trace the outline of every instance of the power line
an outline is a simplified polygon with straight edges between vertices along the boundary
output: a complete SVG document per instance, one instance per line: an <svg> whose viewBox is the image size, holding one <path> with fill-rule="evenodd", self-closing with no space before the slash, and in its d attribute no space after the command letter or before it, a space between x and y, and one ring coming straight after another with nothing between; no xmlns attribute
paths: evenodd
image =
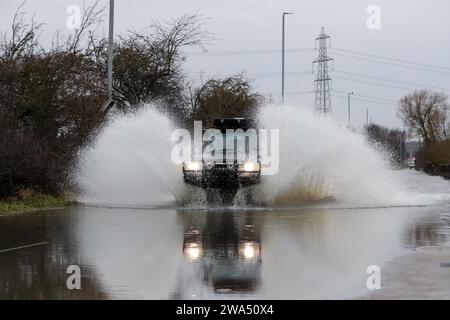
<svg viewBox="0 0 450 320"><path fill-rule="evenodd" d="M398 66L406 68L414 69L424 71L441 73L446 74L450 74L450 71L446 71L422 67L418 67L411 65L402 64L393 62L384 61L376 60L372 58L367 58L349 55L337 52L333 53L340 56L348 57L349 58L361 60L373 62L390 65Z"/></svg>
<svg viewBox="0 0 450 320"><path fill-rule="evenodd" d="M411 90L411 88L401 87L386 85L378 83L367 81L357 79L353 79L344 77L338 77L334 76L334 79L338 79L348 81L359 83L366 84L383 87L396 89L400 89Z"/></svg>
<svg viewBox="0 0 450 320"><path fill-rule="evenodd" d="M330 48L331 51L339 51L335 54L352 58L393 65L413 68L426 71L433 71L445 73L450 73L450 67L447 67L429 64L408 60L378 55L357 51L338 48ZM193 52L186 53L188 56L193 57L197 56L202 57L213 56L229 56L252 55L279 54L281 49L258 49L256 50L229 50L215 51ZM311 52L315 50L314 48L294 48L292 49L286 49L285 52L290 53ZM346 52L354 55L370 57L371 58L356 57L339 52ZM378 61L380 60L388 60L386 61Z"/></svg>
<svg viewBox="0 0 450 320"><path fill-rule="evenodd" d="M397 106L396 104L390 103L374 100L362 98L355 97L351 99L354 100L356 100L364 102L366 102L383 105L392 106ZM340 98L347 99L347 95L338 94L334 93L331 94L334 96Z"/></svg>
<svg viewBox="0 0 450 320"><path fill-rule="evenodd" d="M251 73L244 73L246 76L253 77L263 78L268 77L279 77L281 76L281 72L277 71L275 72L271 72ZM285 72L285 75L291 76L298 75L312 75L312 71L294 71L292 72ZM224 77L229 77L234 76L240 72L237 72L237 73L230 74L232 73L223 74ZM202 74L203 76L212 77L217 76L217 74Z"/></svg>
<svg viewBox="0 0 450 320"><path fill-rule="evenodd" d="M420 87L424 87L437 90L450 91L450 89L448 88L438 87L427 85L410 82L401 81L392 79L375 76L358 73L342 71L340 70L334 70L334 72L339 73L340 73L362 77L379 80L397 83L403 84L416 86Z"/></svg>
<svg viewBox="0 0 450 320"><path fill-rule="evenodd" d="M437 87L428 85L402 81L385 78L381 77L367 75L359 73L348 72L339 70L335 70L332 72L357 76L358 77L362 77L379 80L402 84L413 86L414 87L403 87L373 82L356 79L349 78L336 76L333 78L349 81L383 87L396 89L411 90L422 88L427 88L437 90L446 91L450 91L450 88ZM254 77L279 77L281 72L267 72L265 73L251 73L247 76ZM294 71L290 72L285 72L285 76L307 75L311 75L311 71Z"/></svg>
<svg viewBox="0 0 450 320"><path fill-rule="evenodd" d="M450 91L450 88L439 87L428 85L411 82L397 80L381 77L373 76L365 74L350 72L339 70L333 70L333 72L338 73L346 74L366 78L402 84L413 86L413 88L409 87L400 87L372 82L365 81L357 79L353 79L342 77L336 77L334 78L339 79L370 84L378 86L394 88L399 89L406 89L408 90L415 89L414 87L421 88L427 88L437 90L446 91ZM281 76L281 72L268 72L250 73L246 74L251 77L262 78L278 77ZM311 75L313 73L310 71L293 71L289 72L285 72L285 76ZM231 76L234 74L227 74L224 76Z"/></svg>
<svg viewBox="0 0 450 320"><path fill-rule="evenodd" d="M417 62L403 59L396 58L392 58L384 56L377 55L356 51L337 48L333 48L330 50L335 50L349 53L354 54L367 56L372 57L379 59L389 60L403 63L421 66L427 67L431 68L442 69L449 71L450 71L450 68L434 65Z"/></svg>
<svg viewBox="0 0 450 320"><path fill-rule="evenodd" d="M361 77L378 80L414 86L413 88L409 87L401 87L390 85L372 82L357 79L353 79L342 77L333 77L335 78L349 81L358 82L384 87L399 89L411 90L419 88L427 88L437 90L446 91L450 91L450 88L439 87L411 82L397 80L381 77L373 76L365 74L350 72L339 70L333 70L334 73L339 73L357 76L357 77ZM251 73L247 76L256 77L279 77L281 73L279 72L267 72L263 73ZM289 72L285 72L285 76L308 75L312 74L310 71L293 71Z"/></svg>
<svg viewBox="0 0 450 320"><path fill-rule="evenodd" d="M201 57L205 57L209 56L213 57L218 56L230 56L253 55L279 54L282 51L279 49L261 49L257 50L232 50L214 51L192 52L187 53L188 57L193 57L197 56ZM285 52L287 53L291 53L310 52L314 51L314 48L297 48L293 49L286 49Z"/></svg>
<svg viewBox="0 0 450 320"><path fill-rule="evenodd" d="M390 48L394 46L404 48L411 50L412 45L415 46L414 49L416 51L428 52L436 54L436 53L443 54L448 56L450 55L450 51L447 52L442 49L446 49L445 48L439 47L438 51L429 46L417 46L417 40L416 39L412 40L416 42L411 44L410 42L402 41L402 38L395 38L395 40L383 39L383 44L388 44ZM361 32L353 32L347 29L346 34L355 38L361 36Z"/></svg>
<svg viewBox="0 0 450 320"><path fill-rule="evenodd" d="M360 101L367 102L384 105L393 106L398 106L396 105L394 100L382 99L377 97L365 95L360 95L359 93L359 95L353 98L352 99ZM312 94L315 92L313 91L296 91L298 92L292 91L294 92L286 92L285 95L295 95ZM347 99L347 94L342 91L331 91L331 95L341 98L343 98ZM274 95L282 95L278 93L274 93L276 94L271 94Z"/></svg>
<svg viewBox="0 0 450 320"><path fill-rule="evenodd" d="M415 86L413 87L402 87L384 84L357 79L353 79L344 77L334 76L335 79L339 79L349 81L363 83L378 86L390 88L410 90L421 88L428 88L436 90L446 91L450 91L450 88L435 87L433 86L427 85L401 81L378 77L372 77L372 76L355 73L338 70L334 70L333 72L345 74L354 75L360 77L364 77L372 79L378 79L384 81ZM250 77L257 78L267 78L280 77L282 72L261 72L259 73L247 73L246 75ZM285 72L285 76L312 75L311 71L292 71L290 72ZM226 74L223 76L231 76L235 74Z"/></svg>
<svg viewBox="0 0 450 320"><path fill-rule="evenodd" d="M267 72L263 73L251 73L247 74L248 76L257 77L277 77L281 76L281 72ZM310 75L312 74L311 71L296 71L292 72L285 72L285 75L291 76L296 75L306 75L306 74Z"/></svg>
<svg viewBox="0 0 450 320"><path fill-rule="evenodd" d="M388 102L397 103L397 101L396 100L383 98L367 95L361 94L357 93L359 94L355 94L355 96L360 97L366 98L379 100ZM333 90L334 92L343 94L347 94L347 92L346 91L334 90Z"/></svg>
<svg viewBox="0 0 450 320"><path fill-rule="evenodd" d="M389 103L384 101L376 100L378 98L374 97L372 98L374 99L364 98L354 97L353 100L355 100L377 104L391 106L397 106L397 105L393 103ZM311 94L315 93L312 91L299 91L297 92L286 92L285 95L296 95ZM341 93L337 93L332 91L331 94L332 95L336 97L341 98L347 99L347 96ZM276 94L271 94L274 95L282 95L278 93ZM392 101L394 100L390 100L388 101Z"/></svg>
<svg viewBox="0 0 450 320"><path fill-rule="evenodd" d="M285 95L299 95L308 94L312 94L315 92L313 91L294 91L290 92L285 92ZM281 93L274 93L276 94L272 94L275 95L281 95Z"/></svg>

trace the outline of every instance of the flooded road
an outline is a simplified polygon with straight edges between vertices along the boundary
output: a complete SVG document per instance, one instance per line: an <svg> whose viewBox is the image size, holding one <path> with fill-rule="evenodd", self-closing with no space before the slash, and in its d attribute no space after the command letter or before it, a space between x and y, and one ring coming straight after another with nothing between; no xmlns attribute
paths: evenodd
<svg viewBox="0 0 450 320"><path fill-rule="evenodd" d="M391 259L421 246L436 245L450 245L450 182L439 178L427 177L417 173L407 173L424 182L419 186L411 187L417 198L424 197L422 203L409 206L347 207L337 203L325 203L312 206L291 208L191 208L187 207L133 208L84 205L60 210L0 216L0 299L77 299L81 298L92 299L230 299L316 299L357 298L370 293L366 286L368 265L382 266ZM66 270L69 265L78 265L81 269L81 290L68 290L66 286L67 275Z"/></svg>

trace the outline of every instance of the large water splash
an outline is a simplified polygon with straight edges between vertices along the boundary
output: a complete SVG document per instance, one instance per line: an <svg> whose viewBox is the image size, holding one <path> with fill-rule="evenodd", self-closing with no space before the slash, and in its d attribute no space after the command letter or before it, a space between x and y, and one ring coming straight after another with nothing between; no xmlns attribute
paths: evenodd
<svg viewBox="0 0 450 320"><path fill-rule="evenodd" d="M397 176L389 167L383 155L369 146L363 136L352 132L328 119L321 118L309 111L299 107L270 105L264 108L260 115L261 128L280 129L280 170L275 176L264 176L260 185L243 190L238 193L235 200L235 206L239 207L248 205L246 195L251 194L255 203L276 207L304 205L313 202L321 202L341 206L382 206L412 204L412 199L403 192ZM166 117L157 112L153 106L149 105L142 111L132 115L116 116L92 144L80 153L80 160L76 174L76 182L81 190L81 201L111 205L150 206L159 205L165 202L189 203L195 207L207 205L203 191L187 185L183 182L181 168L173 163L170 156L173 143L169 140L174 127Z"/></svg>
<svg viewBox="0 0 450 320"><path fill-rule="evenodd" d="M170 161L171 144L170 135L173 128L171 122L163 115L157 112L151 105L147 105L142 111L127 115L119 115L112 119L107 127L99 134L94 143L81 152L75 179L81 190L80 200L85 202L112 205L156 205L179 198L179 192L183 192L183 185L182 178L177 166Z"/></svg>
<svg viewBox="0 0 450 320"><path fill-rule="evenodd" d="M383 154L370 147L363 135L351 132L347 128L340 126L328 118L322 118L300 107L271 105L265 108L260 116L262 127L271 128L278 128L280 132L280 168L277 175L264 177L264 182L257 188L257 192L262 194L263 199L273 205L295 205L303 203L334 199L340 203L353 206L366 206L390 204L396 201L395 197L398 191L399 187L392 177L387 160Z"/></svg>

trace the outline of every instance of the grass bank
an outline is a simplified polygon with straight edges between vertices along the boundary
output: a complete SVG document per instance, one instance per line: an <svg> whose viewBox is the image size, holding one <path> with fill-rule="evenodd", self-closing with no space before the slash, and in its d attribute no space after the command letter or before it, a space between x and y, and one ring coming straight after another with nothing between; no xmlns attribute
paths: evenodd
<svg viewBox="0 0 450 320"><path fill-rule="evenodd" d="M0 213L4 214L7 213L22 213L42 210L46 209L50 209L61 208L71 206L76 204L77 202L71 199L67 196L63 196L57 197L51 195L45 194L37 194L35 193L31 195L26 197L19 197L7 199L0 200Z"/></svg>

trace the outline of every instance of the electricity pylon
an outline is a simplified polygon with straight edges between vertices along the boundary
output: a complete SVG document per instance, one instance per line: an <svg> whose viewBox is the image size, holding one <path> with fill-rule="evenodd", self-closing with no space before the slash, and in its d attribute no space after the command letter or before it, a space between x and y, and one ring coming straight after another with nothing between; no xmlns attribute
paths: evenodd
<svg viewBox="0 0 450 320"><path fill-rule="evenodd" d="M327 40L331 37L325 33L324 27L322 27L321 34L314 40L319 41L319 54L317 58L312 63L318 63L318 67L317 74L314 85L315 99L315 110L319 113L325 115L330 114L332 110L331 105L331 99L330 95L331 85L331 79L328 73L328 61L334 60L327 55Z"/></svg>

